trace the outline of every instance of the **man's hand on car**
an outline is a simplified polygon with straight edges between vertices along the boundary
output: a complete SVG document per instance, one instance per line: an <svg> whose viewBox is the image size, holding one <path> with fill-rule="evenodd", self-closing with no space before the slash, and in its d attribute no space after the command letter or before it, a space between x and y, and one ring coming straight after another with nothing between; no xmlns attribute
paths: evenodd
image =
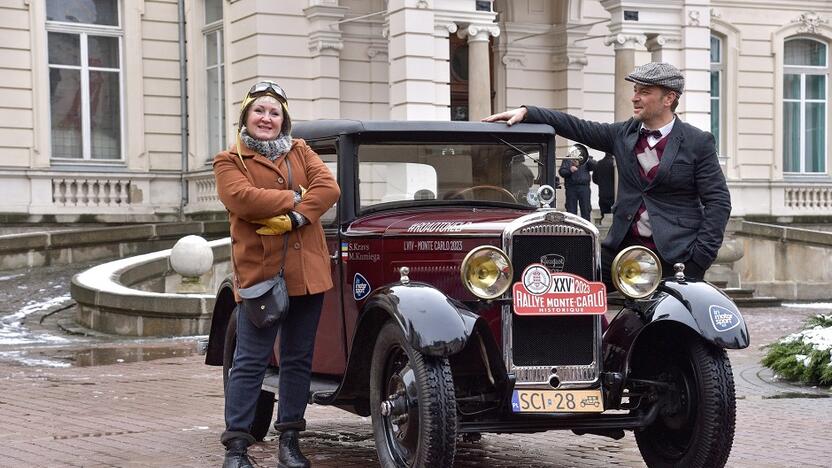
<svg viewBox="0 0 832 468"><path fill-rule="evenodd" d="M521 107L516 109L503 112L502 113L494 114L488 117L482 119L483 122L493 122L506 121L507 125L511 126L512 125L523 121L528 111L525 107Z"/></svg>

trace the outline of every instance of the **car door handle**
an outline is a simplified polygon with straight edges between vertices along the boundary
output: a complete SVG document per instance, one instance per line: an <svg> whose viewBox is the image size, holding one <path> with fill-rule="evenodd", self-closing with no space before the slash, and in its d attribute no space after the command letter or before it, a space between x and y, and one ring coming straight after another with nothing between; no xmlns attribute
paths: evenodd
<svg viewBox="0 0 832 468"><path fill-rule="evenodd" d="M338 252L337 250L332 254L331 253L330 257L333 261L337 261L338 259Z"/></svg>

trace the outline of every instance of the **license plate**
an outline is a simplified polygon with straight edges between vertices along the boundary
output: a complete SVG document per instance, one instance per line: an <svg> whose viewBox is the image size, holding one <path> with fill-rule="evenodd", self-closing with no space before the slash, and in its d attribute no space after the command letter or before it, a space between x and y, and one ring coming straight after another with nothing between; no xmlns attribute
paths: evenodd
<svg viewBox="0 0 832 468"><path fill-rule="evenodd" d="M514 390L512 400L512 409L514 413L529 412L562 413L585 412L600 412L604 411L600 389L592 390Z"/></svg>

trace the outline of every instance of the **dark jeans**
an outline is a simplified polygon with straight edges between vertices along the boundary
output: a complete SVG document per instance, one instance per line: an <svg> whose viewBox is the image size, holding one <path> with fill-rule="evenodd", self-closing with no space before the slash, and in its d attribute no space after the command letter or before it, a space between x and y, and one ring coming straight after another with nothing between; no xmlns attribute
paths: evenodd
<svg viewBox="0 0 832 468"><path fill-rule="evenodd" d="M606 247L602 247L601 257L602 269L602 277L608 293L616 291L611 279L611 269L612 263L616 255L623 249L632 245L639 245L632 241L629 235L622 243L618 250ZM684 273L686 278L699 280L703 279L705 271L691 261L686 261ZM659 256L662 269L662 277L674 276L675 272L673 265Z"/></svg>
<svg viewBox="0 0 832 468"><path fill-rule="evenodd" d="M591 217L591 212L590 189L589 185L566 185L566 197L565 204L567 212L574 214L578 214L578 208L580 205L580 216L589 221Z"/></svg>
<svg viewBox="0 0 832 468"><path fill-rule="evenodd" d="M230 371L225 396L225 412L226 430L221 439L223 442L238 437L250 439L249 432L255 417L256 406L266 368L270 361L277 333L281 333L280 348L278 410L277 422L303 429L303 418L308 401L315 336L321 311L324 293L314 295L292 296L286 318L282 323L268 328L256 328L244 314L237 315L237 341L233 365Z"/></svg>

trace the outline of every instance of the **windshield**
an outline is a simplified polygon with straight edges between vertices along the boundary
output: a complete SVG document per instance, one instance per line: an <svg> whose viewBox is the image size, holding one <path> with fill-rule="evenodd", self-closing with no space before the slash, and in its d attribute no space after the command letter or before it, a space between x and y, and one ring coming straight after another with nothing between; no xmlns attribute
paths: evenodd
<svg viewBox="0 0 832 468"><path fill-rule="evenodd" d="M509 144L498 141L494 143L465 143L461 144L431 143L362 144L359 148L359 186L361 209L382 204L407 201L424 202L448 201L448 203L477 201L482 202L498 202L519 205L524 207L537 206L528 197L530 190L534 194L541 181L543 169L537 164L545 150L542 144Z"/></svg>

